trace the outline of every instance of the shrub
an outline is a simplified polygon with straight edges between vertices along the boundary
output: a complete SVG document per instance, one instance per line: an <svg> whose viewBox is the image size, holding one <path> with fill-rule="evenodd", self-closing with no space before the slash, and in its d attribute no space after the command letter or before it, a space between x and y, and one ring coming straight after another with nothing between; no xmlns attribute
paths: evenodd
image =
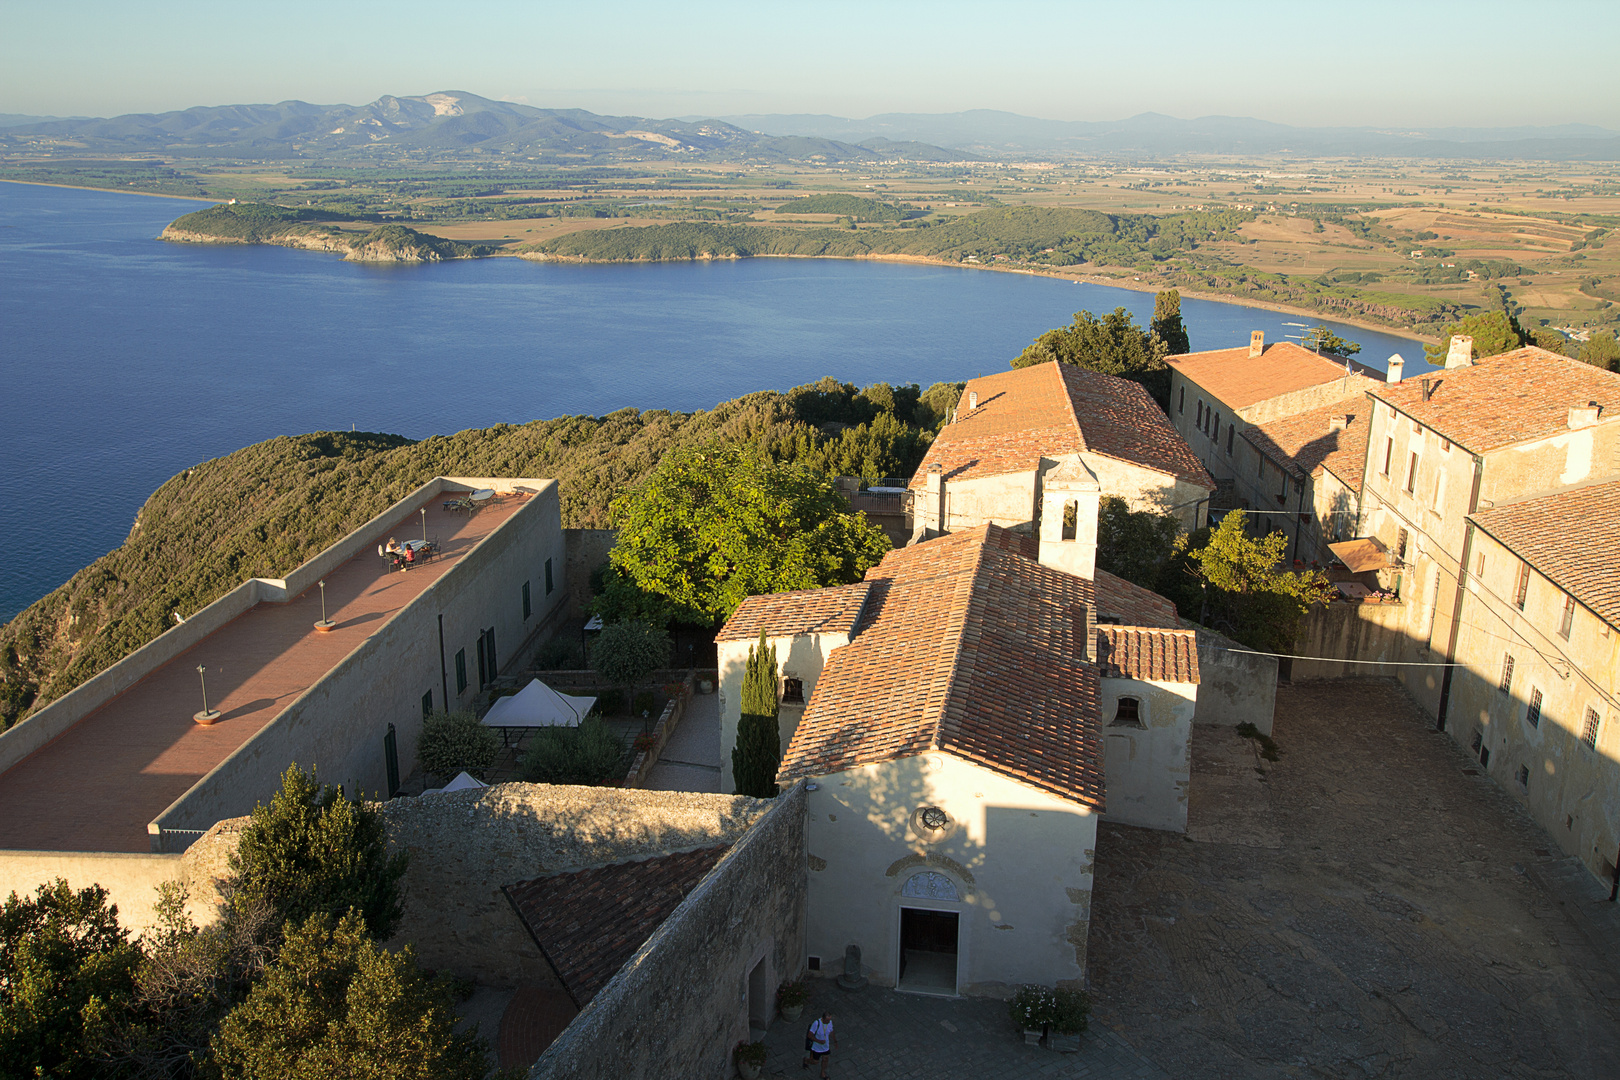
<svg viewBox="0 0 1620 1080"><path fill-rule="evenodd" d="M520 767L523 778L532 782L593 785L623 775L626 766L624 744L598 717L588 716L577 728L551 727L541 729L531 740Z"/></svg>
<svg viewBox="0 0 1620 1080"><path fill-rule="evenodd" d="M278 1080L285 1077L419 1077L437 1080L482 1080L488 1070L484 1041L469 1033L455 1031L457 1018L448 981L431 979L416 968L411 947L391 954L369 941L367 928L357 917L347 916L334 925L328 917L316 914L289 932L281 951L243 1003L226 1016L214 1041L214 1060L225 1080Z"/></svg>
<svg viewBox="0 0 1620 1080"><path fill-rule="evenodd" d="M418 742L417 759L423 771L448 781L463 770L482 780L493 765L501 748L501 738L495 730L480 723L472 713L464 711L434 713L424 720Z"/></svg>
<svg viewBox="0 0 1620 1080"><path fill-rule="evenodd" d="M1053 1031L1061 1035L1069 1035L1078 1034L1086 1030L1089 1020L1090 1001L1088 995L1081 991L1067 988L1059 988L1054 991L1055 1006L1051 1023Z"/></svg>
<svg viewBox="0 0 1620 1080"><path fill-rule="evenodd" d="M596 696L598 700L594 711L603 716L622 715L625 711L625 695L621 690L609 689L600 691Z"/></svg>
<svg viewBox="0 0 1620 1080"><path fill-rule="evenodd" d="M778 991L778 1002L780 1008L789 1008L806 1004L810 993L804 979L782 982Z"/></svg>
<svg viewBox="0 0 1620 1080"><path fill-rule="evenodd" d="M746 1063L756 1066L763 1066L767 1059L767 1048L763 1042L745 1043L739 1041L733 1053L734 1062L738 1064Z"/></svg>
<svg viewBox="0 0 1620 1080"><path fill-rule="evenodd" d="M14 892L0 910L0 1074L18 1077L39 1075L64 1079L95 1076L94 1029L128 999L140 951L118 924L116 907L107 903L107 892L98 885L74 891L62 878L39 886L34 897L22 899Z"/></svg>
<svg viewBox="0 0 1620 1080"><path fill-rule="evenodd" d="M637 621L609 623L599 635L591 650L591 666L607 683L632 689L669 662L671 643L668 633L662 628Z"/></svg>
<svg viewBox="0 0 1620 1080"><path fill-rule="evenodd" d="M1019 987L1009 1002L1009 1010L1013 1023L1022 1030L1039 1031L1054 1021L1056 1012L1056 1000L1053 990L1035 985L1025 985Z"/></svg>
<svg viewBox="0 0 1620 1080"><path fill-rule="evenodd" d="M302 925L313 913L338 917L355 908L376 941L390 938L402 914L400 880L407 866L407 854L387 855L385 834L378 813L344 797L341 788L318 784L314 776L293 764L284 775L282 788L267 805L259 803L229 860L231 875L226 884L234 903L268 905L278 925Z"/></svg>
<svg viewBox="0 0 1620 1080"><path fill-rule="evenodd" d="M542 670L579 670L585 667L582 643L570 634L558 634L539 650L537 657L537 666Z"/></svg>

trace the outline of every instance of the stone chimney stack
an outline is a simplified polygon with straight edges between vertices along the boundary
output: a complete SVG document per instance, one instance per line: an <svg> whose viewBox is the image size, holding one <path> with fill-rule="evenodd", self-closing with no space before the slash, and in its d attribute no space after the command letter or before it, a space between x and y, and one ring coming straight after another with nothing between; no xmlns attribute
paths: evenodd
<svg viewBox="0 0 1620 1080"><path fill-rule="evenodd" d="M1101 494L1098 480L1076 455L1069 455L1044 473L1041 483L1042 499L1038 541L1038 561L1043 565L1088 580L1095 579L1098 518Z"/></svg>
<svg viewBox="0 0 1620 1080"><path fill-rule="evenodd" d="M968 412L976 410L978 403L978 396L977 391L970 391L968 397Z"/></svg>
<svg viewBox="0 0 1620 1080"><path fill-rule="evenodd" d="M1596 401L1590 401L1584 406L1571 407L1568 411L1567 427L1571 430L1576 430L1592 426L1598 423L1602 409Z"/></svg>
<svg viewBox="0 0 1620 1080"><path fill-rule="evenodd" d="M929 462L926 478L926 500L924 508L924 523L927 538L945 533L945 487L941 462Z"/></svg>
<svg viewBox="0 0 1620 1080"><path fill-rule="evenodd" d="M1450 339L1445 365L1447 369L1471 366L1473 362L1473 340L1471 336L1461 335L1454 335Z"/></svg>
<svg viewBox="0 0 1620 1080"><path fill-rule="evenodd" d="M1248 355L1251 358L1257 358L1262 355L1264 348L1264 332L1258 330L1251 332L1251 337Z"/></svg>
<svg viewBox="0 0 1620 1080"><path fill-rule="evenodd" d="M1349 425L1352 419L1351 415L1345 414L1335 414L1328 417L1328 429L1329 433L1345 430Z"/></svg>
<svg viewBox="0 0 1620 1080"><path fill-rule="evenodd" d="M1404 366L1404 359L1398 354L1394 354L1389 358L1386 382L1390 384L1398 383L1402 378Z"/></svg>

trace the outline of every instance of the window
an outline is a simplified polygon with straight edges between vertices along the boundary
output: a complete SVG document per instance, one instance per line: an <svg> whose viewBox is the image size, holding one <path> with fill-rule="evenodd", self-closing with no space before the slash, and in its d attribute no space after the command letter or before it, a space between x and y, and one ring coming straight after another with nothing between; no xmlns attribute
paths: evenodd
<svg viewBox="0 0 1620 1080"><path fill-rule="evenodd" d="M1530 576L1530 568L1527 563L1520 562L1516 583L1514 604L1522 612L1525 607Z"/></svg>
<svg viewBox="0 0 1620 1080"><path fill-rule="evenodd" d="M457 694L464 692L468 685L467 674L467 669L465 649L457 651L455 658L456 682L456 690Z"/></svg>
<svg viewBox="0 0 1620 1080"><path fill-rule="evenodd" d="M1390 474L1392 460L1394 440L1392 436L1386 438L1386 445L1381 474L1387 478Z"/></svg>
<svg viewBox="0 0 1620 1080"><path fill-rule="evenodd" d="M1510 654L1505 654L1502 668L1502 672L1499 689L1504 693L1510 693L1515 665L1515 658Z"/></svg>
<svg viewBox="0 0 1620 1080"><path fill-rule="evenodd" d="M783 694L782 699L784 703L804 703L804 697L802 680L797 678L783 678Z"/></svg>
<svg viewBox="0 0 1620 1080"><path fill-rule="evenodd" d="M554 588L553 567L553 560L549 557L545 563L544 571L545 577L545 592L548 596L552 593Z"/></svg>
<svg viewBox="0 0 1620 1080"><path fill-rule="evenodd" d="M1402 528L1398 530L1395 553L1397 561L1404 563L1406 559L1409 535L1407 529Z"/></svg>
<svg viewBox="0 0 1620 1080"><path fill-rule="evenodd" d="M1443 453L1449 453L1452 447L1452 445L1448 439L1442 438L1440 441L1440 448Z"/></svg>
<svg viewBox="0 0 1620 1080"><path fill-rule="evenodd" d="M1113 726L1142 726L1140 716L1140 704L1139 699L1132 697L1120 697L1118 701L1115 718L1111 721Z"/></svg>
<svg viewBox="0 0 1620 1080"><path fill-rule="evenodd" d="M1069 500L1064 503L1061 537L1062 541L1073 541L1077 538L1078 516L1078 500Z"/></svg>
<svg viewBox="0 0 1620 1080"><path fill-rule="evenodd" d="M1182 386L1179 391L1178 406L1178 414L1184 414L1185 408L1185 395L1186 387Z"/></svg>
<svg viewBox="0 0 1620 1080"><path fill-rule="evenodd" d="M522 616L526 621L531 615L531 591L529 582L525 581L522 586L521 592L522 612Z"/></svg>
<svg viewBox="0 0 1620 1080"><path fill-rule="evenodd" d="M384 741L385 770L388 790L387 794L390 799L397 795L399 790L399 771L396 730L394 724L389 724L386 729Z"/></svg>
<svg viewBox="0 0 1620 1080"><path fill-rule="evenodd" d="M1529 770L1527 766L1521 765L1517 772L1517 782L1521 788L1527 790L1528 786Z"/></svg>
<svg viewBox="0 0 1620 1080"><path fill-rule="evenodd" d="M1280 482L1280 487L1279 500L1286 500L1289 492L1288 477L1286 472L1279 470Z"/></svg>
<svg viewBox="0 0 1620 1080"><path fill-rule="evenodd" d="M1440 513L1445 492L1447 475L1443 470L1436 473L1436 478L1431 505L1431 510L1436 513Z"/></svg>
<svg viewBox="0 0 1620 1080"><path fill-rule="evenodd" d="M1409 495L1415 492L1416 483L1419 465L1419 454L1413 451L1409 456L1409 464L1405 487L1405 490Z"/></svg>
<svg viewBox="0 0 1620 1080"><path fill-rule="evenodd" d="M1572 595L1566 594L1560 621L1559 635L1567 640L1571 635L1573 619L1575 608L1575 602Z"/></svg>
<svg viewBox="0 0 1620 1080"><path fill-rule="evenodd" d="M1471 750L1477 754L1481 750L1483 739L1481 730L1476 729L1474 733L1470 746Z"/></svg>
<svg viewBox="0 0 1620 1080"><path fill-rule="evenodd" d="M1218 441L1220 432L1220 416L1217 412L1214 417L1212 428L1212 440Z"/></svg>
<svg viewBox="0 0 1620 1080"><path fill-rule="evenodd" d="M1477 579L1482 579L1484 574L1485 566L1485 555L1483 551L1477 554L1475 569L1475 575Z"/></svg>
<svg viewBox="0 0 1620 1080"><path fill-rule="evenodd" d="M1233 425L1229 425L1228 430L1225 451L1228 456L1232 455L1234 442L1235 428Z"/></svg>
<svg viewBox="0 0 1620 1080"><path fill-rule="evenodd" d="M1600 725L1600 718L1597 710L1589 706L1586 710L1582 733L1581 740L1587 747L1595 749Z"/></svg>
<svg viewBox="0 0 1620 1080"><path fill-rule="evenodd" d="M431 689L423 695L421 702L423 715L424 719L428 718L433 713L433 697Z"/></svg>
<svg viewBox="0 0 1620 1080"><path fill-rule="evenodd" d="M1538 729L1543 699L1542 691L1538 688L1533 688L1525 717L1530 726Z"/></svg>
<svg viewBox="0 0 1620 1080"><path fill-rule="evenodd" d="M1195 419L1195 427L1202 429L1203 424L1204 408L1201 399L1196 400Z"/></svg>

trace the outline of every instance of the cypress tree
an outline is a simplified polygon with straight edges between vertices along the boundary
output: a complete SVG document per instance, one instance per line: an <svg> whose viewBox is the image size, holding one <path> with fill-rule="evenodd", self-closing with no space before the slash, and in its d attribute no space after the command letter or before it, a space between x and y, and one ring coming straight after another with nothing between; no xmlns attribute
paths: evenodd
<svg viewBox="0 0 1620 1080"><path fill-rule="evenodd" d="M1181 316L1179 290L1170 289L1158 293L1155 298L1155 310L1150 326L1150 333L1155 334L1163 341L1170 355L1180 355L1190 352L1190 344Z"/></svg>
<svg viewBox="0 0 1620 1080"><path fill-rule="evenodd" d="M775 647L767 644L763 629L757 646L751 646L745 670L741 699L741 712L736 745L732 752L734 780L737 794L761 798L773 798L778 790L775 780L781 753L778 722L777 665Z"/></svg>

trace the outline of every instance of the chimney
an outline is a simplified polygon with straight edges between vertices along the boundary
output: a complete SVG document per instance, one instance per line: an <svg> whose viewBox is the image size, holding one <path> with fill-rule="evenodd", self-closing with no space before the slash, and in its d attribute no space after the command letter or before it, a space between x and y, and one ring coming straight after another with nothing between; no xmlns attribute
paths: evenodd
<svg viewBox="0 0 1620 1080"><path fill-rule="evenodd" d="M1450 340L1445 366L1447 369L1470 366L1473 362L1473 340L1471 336L1461 335L1453 335Z"/></svg>
<svg viewBox="0 0 1620 1080"><path fill-rule="evenodd" d="M1328 429L1329 433L1345 430L1349 425L1352 420L1352 416L1348 414L1336 414L1328 416Z"/></svg>
<svg viewBox="0 0 1620 1080"><path fill-rule="evenodd" d="M1251 337L1248 355L1251 358L1256 358L1262 355L1264 347L1264 332L1259 330L1251 332Z"/></svg>
<svg viewBox="0 0 1620 1080"><path fill-rule="evenodd" d="M945 533L945 488L941 462L929 462L926 478L926 490L927 496L924 511L924 528L935 536Z"/></svg>
<svg viewBox="0 0 1620 1080"><path fill-rule="evenodd" d="M970 391L968 397L968 408L969 412L976 410L978 403L978 395L976 391Z"/></svg>
<svg viewBox="0 0 1620 1080"><path fill-rule="evenodd" d="M1584 406L1571 407L1568 411L1567 427L1571 430L1576 430L1594 425L1598 422L1601 412L1601 408L1596 401L1590 401Z"/></svg>
<svg viewBox="0 0 1620 1080"><path fill-rule="evenodd" d="M1421 379L1422 401L1426 403L1431 399L1438 385L1438 381L1428 378Z"/></svg>
<svg viewBox="0 0 1620 1080"><path fill-rule="evenodd" d="M1404 360L1398 353L1389 357L1386 381L1391 384L1398 383L1402 378L1404 366Z"/></svg>

